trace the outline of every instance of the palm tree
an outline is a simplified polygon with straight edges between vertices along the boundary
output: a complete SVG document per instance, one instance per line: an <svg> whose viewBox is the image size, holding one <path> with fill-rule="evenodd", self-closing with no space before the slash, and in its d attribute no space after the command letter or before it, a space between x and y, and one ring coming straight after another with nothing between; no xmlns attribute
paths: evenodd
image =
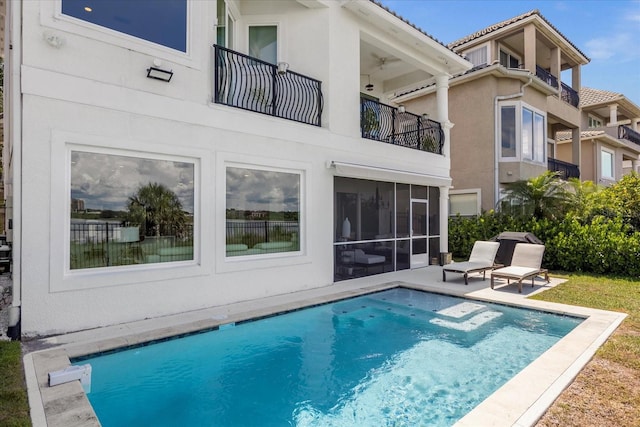
<svg viewBox="0 0 640 427"><path fill-rule="evenodd" d="M568 198L564 184L557 173L547 171L541 175L527 180L521 180L504 185L508 193L502 200L508 202L508 206L520 206L522 215L532 215L538 219L555 217L564 211Z"/></svg>
<svg viewBox="0 0 640 427"><path fill-rule="evenodd" d="M139 188L135 194L129 197L127 205L127 220L132 223L140 224L142 228L142 234L149 236L155 235L156 236L178 234L183 233L186 223L186 216L183 210L182 205L176 194L162 184L156 183L150 183Z"/></svg>

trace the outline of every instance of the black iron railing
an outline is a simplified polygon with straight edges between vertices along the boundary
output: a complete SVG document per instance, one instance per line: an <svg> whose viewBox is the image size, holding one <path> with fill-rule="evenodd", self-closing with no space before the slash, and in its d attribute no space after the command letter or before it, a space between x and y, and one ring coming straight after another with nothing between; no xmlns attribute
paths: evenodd
<svg viewBox="0 0 640 427"><path fill-rule="evenodd" d="M321 126L321 120L323 101L320 81L308 77L289 70L279 70L278 66L234 51L214 44L214 102L230 106L316 126Z"/></svg>
<svg viewBox="0 0 640 427"><path fill-rule="evenodd" d="M640 145L640 133L627 126L623 125L618 125L618 139L625 139L632 142Z"/></svg>
<svg viewBox="0 0 640 427"><path fill-rule="evenodd" d="M387 105L366 97L361 97L361 137L442 155L442 150L444 143L444 133L440 123L418 115L404 111L400 108Z"/></svg>
<svg viewBox="0 0 640 427"><path fill-rule="evenodd" d="M536 75L537 77L545 82L549 85L555 88L558 88L558 79L549 72L547 71L543 68L539 66L536 66Z"/></svg>
<svg viewBox="0 0 640 427"><path fill-rule="evenodd" d="M577 108L579 104L579 93L569 86L564 83L561 83L561 94L562 100L571 105Z"/></svg>
<svg viewBox="0 0 640 427"><path fill-rule="evenodd" d="M193 260L193 224L186 224L171 230L167 229L165 234L161 235L145 236L140 235L141 226L124 224L120 222L108 222L94 221L90 222L72 222L70 226L70 269L80 269L175 261Z"/></svg>
<svg viewBox="0 0 640 427"><path fill-rule="evenodd" d="M580 173L579 168L577 165L559 160L558 159L548 158L548 170L554 172L558 172L560 178L566 180L570 178L580 178Z"/></svg>

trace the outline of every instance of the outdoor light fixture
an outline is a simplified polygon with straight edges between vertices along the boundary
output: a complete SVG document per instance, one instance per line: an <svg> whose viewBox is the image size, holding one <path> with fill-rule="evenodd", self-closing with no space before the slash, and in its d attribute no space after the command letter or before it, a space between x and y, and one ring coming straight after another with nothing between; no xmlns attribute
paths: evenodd
<svg viewBox="0 0 640 427"><path fill-rule="evenodd" d="M370 81L370 75L367 75L368 79L368 83L365 87L366 90L369 91L373 91L374 87L374 86Z"/></svg>
<svg viewBox="0 0 640 427"><path fill-rule="evenodd" d="M400 113L405 113L405 106L401 104L401 105L398 106L397 111Z"/></svg>
<svg viewBox="0 0 640 427"><path fill-rule="evenodd" d="M170 82L173 75L173 71L168 70L164 70L154 66L152 66L147 69L147 77L150 78L159 80L167 82Z"/></svg>
<svg viewBox="0 0 640 427"><path fill-rule="evenodd" d="M423 121L427 121L429 117L430 116L426 113L423 113L421 117Z"/></svg>
<svg viewBox="0 0 640 427"><path fill-rule="evenodd" d="M289 67L289 64L285 62L278 62L277 65L277 73L280 75L285 75Z"/></svg>

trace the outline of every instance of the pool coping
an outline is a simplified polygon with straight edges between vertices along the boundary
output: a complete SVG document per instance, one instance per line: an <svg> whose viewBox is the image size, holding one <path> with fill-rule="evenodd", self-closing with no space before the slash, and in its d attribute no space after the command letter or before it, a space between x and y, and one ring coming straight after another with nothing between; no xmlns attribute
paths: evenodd
<svg viewBox="0 0 640 427"><path fill-rule="evenodd" d="M489 290L487 281L475 280L465 287L454 280L444 283L438 277L442 268L429 267L420 271L397 272L340 282L324 287L168 316L34 340L25 344L24 366L33 425L54 427L101 426L78 380L53 387L48 386L48 373L68 367L73 358L218 327L224 324L267 316L392 288L401 287L462 297L482 301L535 309L555 313L580 317L586 319L566 336L530 364L456 423L455 427L486 426L533 426L560 394L572 381L624 319L627 314L527 299L514 291L515 285ZM479 355L478 363L492 363ZM552 278L552 286L562 281ZM537 286L536 292L546 288Z"/></svg>

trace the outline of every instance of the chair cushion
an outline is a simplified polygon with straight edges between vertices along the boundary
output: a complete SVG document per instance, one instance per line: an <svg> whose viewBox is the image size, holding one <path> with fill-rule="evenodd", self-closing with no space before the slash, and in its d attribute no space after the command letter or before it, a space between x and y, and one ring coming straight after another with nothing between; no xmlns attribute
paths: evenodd
<svg viewBox="0 0 640 427"><path fill-rule="evenodd" d="M479 271L492 268L494 262L472 262L460 262L449 264L443 267L443 271L447 271L465 273L475 271Z"/></svg>
<svg viewBox="0 0 640 427"><path fill-rule="evenodd" d="M355 262L359 264L364 264L369 265L374 264L381 263L385 262L386 258L384 256L372 254L368 254L364 253L362 249L357 249L354 251L355 255Z"/></svg>
<svg viewBox="0 0 640 427"><path fill-rule="evenodd" d="M502 277L514 279L523 279L537 274L540 272L540 268L535 268L516 266L509 266L503 268L497 269L492 271L492 276L498 277Z"/></svg>

